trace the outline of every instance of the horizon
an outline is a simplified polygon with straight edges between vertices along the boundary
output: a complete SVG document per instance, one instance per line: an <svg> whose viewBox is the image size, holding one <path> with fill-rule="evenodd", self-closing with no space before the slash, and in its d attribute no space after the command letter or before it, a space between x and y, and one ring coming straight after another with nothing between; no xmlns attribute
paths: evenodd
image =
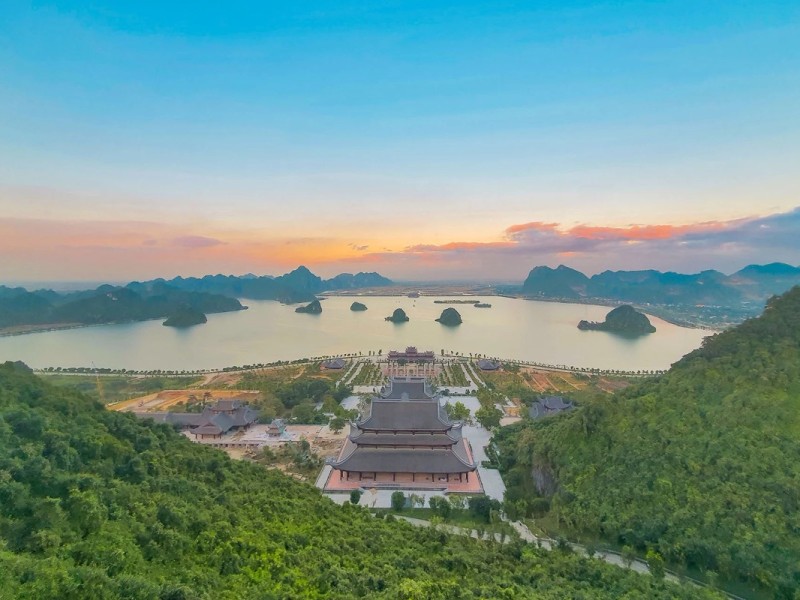
<svg viewBox="0 0 800 600"><path fill-rule="evenodd" d="M567 263L579 270L735 271L749 263L800 262L800 182L795 173L800 157L800 6L789 2L698 5L675 0L655 6L636 1L621 7L576 0L549 7L475 1L432 6L420 2L268 5L196 3L189 13L177 2L132 6L109 0L86 4L72 0L30 3L12 0L0 28L6 50L0 58L7 93L0 96L0 255L0 280L24 281L150 279L171 274L231 272L282 273L302 263L318 273L377 271L394 280L514 280L536 265Z"/></svg>
<svg viewBox="0 0 800 600"><path fill-rule="evenodd" d="M384 276L384 274L376 271L338 272L331 274L323 274L302 264L283 273L272 274L242 273L206 273L199 275L189 275L159 276L146 279L100 280L0 280L0 286L25 288L29 291L43 290L47 289L58 292L82 291L108 285L123 287L129 284L161 280L168 282L175 278L181 277L185 279L222 276L227 277L244 277L248 276L273 278L286 275L298 269L306 268L313 274L325 280L343 274L374 273ZM578 271L589 277L605 272L620 272L629 270L609 268L594 272L588 272L577 269L567 264L562 263L555 265L533 265L525 275L518 279L493 279L489 278L479 279L390 279L393 285L403 286L418 285L422 286L435 284L442 285L486 284L491 285L521 285L533 269L540 267L547 267L553 269L564 267ZM779 261L774 261L767 263L749 263L729 272L718 271L726 276L730 276L750 266L786 265L800 269L800 264L796 265ZM682 272L674 271L661 271L657 269L640 269L637 271L657 271L663 273L675 273L689 275L694 275L715 269Z"/></svg>

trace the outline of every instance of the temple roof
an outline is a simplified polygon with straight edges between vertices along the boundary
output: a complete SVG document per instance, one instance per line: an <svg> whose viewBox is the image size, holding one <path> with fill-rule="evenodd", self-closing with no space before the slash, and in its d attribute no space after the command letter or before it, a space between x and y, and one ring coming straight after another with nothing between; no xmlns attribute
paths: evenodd
<svg viewBox="0 0 800 600"><path fill-rule="evenodd" d="M401 434L385 433L381 432L377 433L365 432L358 430L350 435L349 439L358 445L397 446L453 446L461 438L460 429L452 429L446 433L435 432L435 433Z"/></svg>
<svg viewBox="0 0 800 600"><path fill-rule="evenodd" d="M419 401L374 399L371 404L370 413L367 417L355 424L360 430L410 431L438 431L445 432L453 426L440 406L438 400Z"/></svg>
<svg viewBox="0 0 800 600"><path fill-rule="evenodd" d="M462 473L474 471L477 467L469 462L463 440L456 445L461 447L457 453L454 449L394 449L386 448L376 449L353 446L352 450L341 460L333 463L334 467L344 471L367 472L426 473Z"/></svg>
<svg viewBox="0 0 800 600"><path fill-rule="evenodd" d="M258 417L258 413L249 406L242 404L240 400L234 399L217 400L214 405L207 406L202 413L136 412L137 416L144 419L151 418L156 422L176 425L186 428L191 428L192 434L219 435L228 431L234 427L242 427L254 423Z"/></svg>
<svg viewBox="0 0 800 600"><path fill-rule="evenodd" d="M411 377L403 378L396 377L391 379L388 389L384 391L381 395L384 399L395 400L429 400L434 398L434 394L428 392L425 378L415 378Z"/></svg>

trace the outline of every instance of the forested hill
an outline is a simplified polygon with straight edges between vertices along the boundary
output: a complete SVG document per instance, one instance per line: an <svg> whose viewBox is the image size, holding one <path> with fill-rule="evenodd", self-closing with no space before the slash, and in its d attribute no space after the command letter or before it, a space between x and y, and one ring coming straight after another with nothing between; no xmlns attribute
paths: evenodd
<svg viewBox="0 0 800 600"><path fill-rule="evenodd" d="M613 397L587 399L581 408L565 416L527 424L507 431L500 441L512 495L530 510L540 510L548 504L536 495L549 496L550 516L568 530L601 535L611 542L629 545L642 552L652 546L670 562L745 580L779 598L796 598L800 585L800 288L796 288L769 302L762 316L706 340L702 347L683 358L664 376L629 388Z"/></svg>
<svg viewBox="0 0 800 600"><path fill-rule="evenodd" d="M572 299L591 298L623 302L658 304L691 305L701 304L728 307L751 303L754 310L760 310L764 301L774 294L781 293L800 283L800 268L781 263L774 263L766 265L750 265L728 276L718 271L709 270L694 274L685 274L652 270L630 271L607 271L588 277L579 271L562 265L554 269L544 266L535 267L529 274L521 288L524 294L546 298Z"/></svg>
<svg viewBox="0 0 800 600"><path fill-rule="evenodd" d="M266 299L290 303L314 301L316 295L322 291L385 286L393 284L390 280L376 273L341 274L329 280L323 280L304 267L300 267L289 273L276 277L248 275L244 276L209 275L201 278L187 278L177 277L171 280L157 279L144 282L132 282L124 286L103 285L95 289L62 294L49 290L29 291L23 288L11 288L0 285L0 329L22 327L38 328L49 325L110 323L168 317L186 308L205 314L244 309L237 298Z"/></svg>
<svg viewBox="0 0 800 600"><path fill-rule="evenodd" d="M679 587L568 553L541 551L517 542L503 545L447 536L434 530L375 519L364 508L335 506L314 488L253 463L233 461L221 452L194 444L165 425L141 422L131 415L109 411L76 392L52 387L29 373L22 365L0 364L0 597L23 600L150 599L419 598L431 599L524 598L711 598L711 593L691 587Z"/></svg>
<svg viewBox="0 0 800 600"><path fill-rule="evenodd" d="M244 308L237 299L211 293L181 290L160 281L147 284L133 283L124 287L104 285L92 290L61 294L48 290L30 292L22 288L11 288L0 286L0 328L37 325L92 324L134 321L166 317L185 307L204 313L214 313L240 310Z"/></svg>
<svg viewBox="0 0 800 600"><path fill-rule="evenodd" d="M178 277L166 282L171 285L186 290L216 293L238 298L278 300L282 302L291 303L312 301L316 294L324 291L370 287L379 287L391 285L392 281L376 273L340 274L328 280L324 280L310 271L303 265L294 270L278 277L248 275L241 277L229 275L208 275L201 278L186 278Z"/></svg>

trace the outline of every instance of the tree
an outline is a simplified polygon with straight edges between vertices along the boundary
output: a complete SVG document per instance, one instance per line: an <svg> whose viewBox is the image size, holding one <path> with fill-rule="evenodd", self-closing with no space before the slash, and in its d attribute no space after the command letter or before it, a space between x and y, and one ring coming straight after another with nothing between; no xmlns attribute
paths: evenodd
<svg viewBox="0 0 800 600"><path fill-rule="evenodd" d="M665 569L664 560L660 553L651 548L646 552L646 560L652 576L658 580L663 580L665 576Z"/></svg>
<svg viewBox="0 0 800 600"><path fill-rule="evenodd" d="M484 428L489 429L495 428L500 425L500 421L503 415L503 412L494 406L483 406L476 411L475 416L478 421Z"/></svg>
<svg viewBox="0 0 800 600"><path fill-rule="evenodd" d="M625 545L622 549L621 554L622 560L624 565L629 569L635 559L635 553L633 548L629 545Z"/></svg>
<svg viewBox="0 0 800 600"><path fill-rule="evenodd" d="M492 499L487 496L471 496L468 500L468 505L470 513L475 517L480 519L486 523L490 523L492 511L501 509L501 504L499 501Z"/></svg>
<svg viewBox="0 0 800 600"><path fill-rule="evenodd" d="M404 493L401 491L394 491L391 496L391 505L394 510L399 512L404 508L406 500Z"/></svg>
<svg viewBox="0 0 800 600"><path fill-rule="evenodd" d="M355 489L351 491L350 496L350 503L354 505L358 504L362 495L362 493L359 489Z"/></svg>
<svg viewBox="0 0 800 600"><path fill-rule="evenodd" d="M430 508L440 517L445 520L450 516L451 510L451 505L447 498L438 496L432 496L429 500Z"/></svg>
<svg viewBox="0 0 800 600"><path fill-rule="evenodd" d="M445 405L445 409L449 417L453 420L467 423L471 422L471 412L462 401L458 401L454 404L449 403Z"/></svg>
<svg viewBox="0 0 800 600"><path fill-rule="evenodd" d="M332 418L329 424L330 429L335 433L339 433L344 427L346 423L344 418L338 416L333 418Z"/></svg>

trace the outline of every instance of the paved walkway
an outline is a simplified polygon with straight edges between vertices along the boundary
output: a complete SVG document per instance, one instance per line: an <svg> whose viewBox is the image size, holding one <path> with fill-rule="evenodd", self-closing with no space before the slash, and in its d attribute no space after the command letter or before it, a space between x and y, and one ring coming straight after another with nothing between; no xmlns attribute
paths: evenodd
<svg viewBox="0 0 800 600"><path fill-rule="evenodd" d="M628 566L619 554L606 551L602 551L594 553L591 557L622 568L629 568L641 574L649 574L649 568L646 562L636 559ZM549 551L553 550L555 546L555 540L539 537L533 534L524 523L516 521L509 521L504 519L519 535L522 540L534 544L543 549ZM479 538L477 530L458 527L444 524L444 530L457 535L467 535L473 538ZM428 527L432 526L430 521L414 518L396 514L395 516L419 527ZM584 547L578 544L568 543L573 551L579 554L588 555ZM675 583L679 583L679 578L667 572L665 580ZM504 540L500 534L495 533L493 538L497 541L510 541L507 536Z"/></svg>

